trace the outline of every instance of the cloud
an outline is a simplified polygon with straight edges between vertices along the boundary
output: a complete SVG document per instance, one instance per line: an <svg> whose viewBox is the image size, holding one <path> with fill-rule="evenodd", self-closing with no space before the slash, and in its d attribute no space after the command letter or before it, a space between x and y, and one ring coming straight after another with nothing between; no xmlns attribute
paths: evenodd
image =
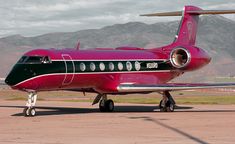
<svg viewBox="0 0 235 144"><path fill-rule="evenodd" d="M6 36L14 34L20 34L26 36L33 36L51 32L57 32L76 31L84 29L99 28L109 25L112 25L118 23L124 23L132 21L138 21L148 23L154 23L160 21L174 20L179 18L166 17L164 18L153 18L139 17L139 14L147 13L164 11L181 10L184 5L195 5L203 8L204 9L233 9L235 6L235 0L220 1L214 0L213 1L209 0L175 0L173 3L172 0L150 0L146 1L124 0L52 0L48 1L44 0L18 0L10 1L0 0L0 15L1 19L0 28L0 37ZM235 15L227 15L226 17L230 18L235 20Z"/></svg>

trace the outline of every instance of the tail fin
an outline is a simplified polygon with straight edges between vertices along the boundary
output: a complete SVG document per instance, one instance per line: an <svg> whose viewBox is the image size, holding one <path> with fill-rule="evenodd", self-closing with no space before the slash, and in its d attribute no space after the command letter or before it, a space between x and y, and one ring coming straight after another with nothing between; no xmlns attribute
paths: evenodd
<svg viewBox="0 0 235 144"><path fill-rule="evenodd" d="M235 13L235 10L203 10L197 7L193 6L185 6L183 11L167 12L160 13L146 14L140 16L182 16L182 17L177 33L176 33L174 42L185 45L195 45L196 39L197 29L198 25L198 21L199 15L210 14L228 14Z"/></svg>

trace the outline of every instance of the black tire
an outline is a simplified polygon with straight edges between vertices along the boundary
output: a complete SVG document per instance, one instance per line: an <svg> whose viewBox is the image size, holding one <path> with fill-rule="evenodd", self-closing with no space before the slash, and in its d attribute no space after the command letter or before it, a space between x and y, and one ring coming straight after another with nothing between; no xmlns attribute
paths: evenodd
<svg viewBox="0 0 235 144"><path fill-rule="evenodd" d="M29 108L27 107L26 106L23 110L23 115L26 117L30 116L29 115Z"/></svg>
<svg viewBox="0 0 235 144"><path fill-rule="evenodd" d="M107 112L113 112L114 110L114 104L113 100L107 100L105 103L105 108Z"/></svg>
<svg viewBox="0 0 235 144"><path fill-rule="evenodd" d="M159 106L160 112L166 112L167 111L166 107L163 107L162 105L162 101L161 99Z"/></svg>
<svg viewBox="0 0 235 144"><path fill-rule="evenodd" d="M102 99L99 103L99 108L100 112L106 112L105 103L107 103L103 100Z"/></svg>
<svg viewBox="0 0 235 144"><path fill-rule="evenodd" d="M30 108L29 111L29 116L34 117L36 114L36 110L33 106L33 108Z"/></svg>
<svg viewBox="0 0 235 144"><path fill-rule="evenodd" d="M171 100L168 100L166 104L166 111L169 112L174 112L175 105L174 104Z"/></svg>

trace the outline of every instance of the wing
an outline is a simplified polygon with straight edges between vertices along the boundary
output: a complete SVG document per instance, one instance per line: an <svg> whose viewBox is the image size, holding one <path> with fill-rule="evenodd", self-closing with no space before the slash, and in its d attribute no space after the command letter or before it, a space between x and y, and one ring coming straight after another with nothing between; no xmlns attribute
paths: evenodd
<svg viewBox="0 0 235 144"><path fill-rule="evenodd" d="M225 88L235 88L235 83L199 83L166 83L166 84L148 85L130 84L122 84L117 87L118 91L121 92L153 92L170 91L185 90L202 89L208 89Z"/></svg>

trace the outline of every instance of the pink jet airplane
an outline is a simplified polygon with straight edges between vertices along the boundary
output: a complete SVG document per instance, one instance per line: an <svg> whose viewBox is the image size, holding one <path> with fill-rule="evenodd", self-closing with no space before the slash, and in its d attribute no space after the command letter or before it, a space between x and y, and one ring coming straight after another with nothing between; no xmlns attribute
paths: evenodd
<svg viewBox="0 0 235 144"><path fill-rule="evenodd" d="M25 53L15 65L7 77L5 82L14 89L25 91L29 93L27 104L23 112L25 116L35 116L36 112L35 107L37 96L36 92L44 91L69 90L83 92L89 92L98 93L92 104L99 103L99 108L101 112L110 112L114 110L114 102L106 97L109 95L125 94L138 93L149 93L156 92L161 93L163 97L159 105L160 111L167 112L173 112L176 104L169 91L198 89L219 88L235 88L235 83L209 83L205 84L187 83L167 83L171 80L189 71L193 71L201 68L209 63L211 59L209 55L202 49L195 45L199 15L210 14L224 14L235 13L235 10L203 10L194 6L185 6L183 11L169 12L149 14L141 15L144 16L182 16L178 31L175 36L175 40L169 45L157 48L147 49L135 47L101 48L97 48L90 50L79 50L79 46L75 49L64 49L60 50L54 49L37 49Z"/></svg>

